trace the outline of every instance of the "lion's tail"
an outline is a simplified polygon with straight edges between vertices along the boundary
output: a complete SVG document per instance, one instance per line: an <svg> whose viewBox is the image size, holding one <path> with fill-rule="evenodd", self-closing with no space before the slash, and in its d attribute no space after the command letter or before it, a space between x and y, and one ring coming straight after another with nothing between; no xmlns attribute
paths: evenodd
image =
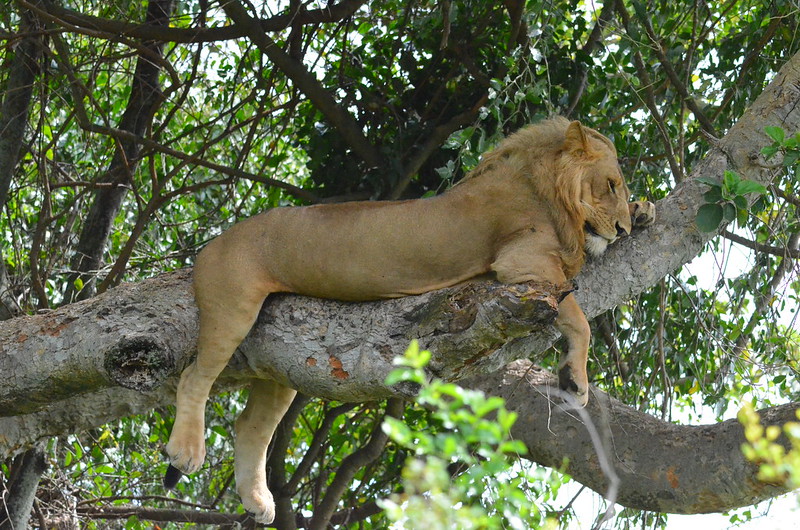
<svg viewBox="0 0 800 530"><path fill-rule="evenodd" d="M171 464L170 463L164 475L163 484L166 490L172 490L176 486L183 474L183 473Z"/></svg>

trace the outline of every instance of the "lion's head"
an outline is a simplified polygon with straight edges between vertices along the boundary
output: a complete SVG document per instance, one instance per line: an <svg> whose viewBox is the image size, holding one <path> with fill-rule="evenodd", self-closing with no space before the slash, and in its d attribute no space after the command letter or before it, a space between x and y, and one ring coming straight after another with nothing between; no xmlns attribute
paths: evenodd
<svg viewBox="0 0 800 530"><path fill-rule="evenodd" d="M631 221L628 205L630 194L617 161L617 154L614 146L609 139L596 131L585 127L575 120L566 127L564 146L559 163L560 169L557 181L556 194L562 194L561 199L583 222L585 240L584 247L591 255L601 255L608 246L621 236L631 234Z"/></svg>
<svg viewBox="0 0 800 530"><path fill-rule="evenodd" d="M631 220L628 205L630 194L619 167L615 147L608 138L576 121L571 122L561 117L555 117L522 129L501 142L496 149L484 156L482 162L467 178L475 177L497 170L504 172L512 170L521 178L528 180L535 194L548 206L561 245L565 271L568 277L574 276L583 264L586 252L592 255L600 255L609 244L631 231Z"/></svg>

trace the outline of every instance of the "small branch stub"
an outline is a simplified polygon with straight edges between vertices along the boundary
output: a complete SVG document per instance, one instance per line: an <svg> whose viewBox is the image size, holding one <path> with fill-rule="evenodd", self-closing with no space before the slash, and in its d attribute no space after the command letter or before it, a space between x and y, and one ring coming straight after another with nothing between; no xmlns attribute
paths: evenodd
<svg viewBox="0 0 800 530"><path fill-rule="evenodd" d="M162 384L165 379L175 371L175 363L173 357L165 347L156 339L151 336L135 336L123 338L105 354L104 366L110 378L122 387L134 390L143 391L151 390Z"/></svg>

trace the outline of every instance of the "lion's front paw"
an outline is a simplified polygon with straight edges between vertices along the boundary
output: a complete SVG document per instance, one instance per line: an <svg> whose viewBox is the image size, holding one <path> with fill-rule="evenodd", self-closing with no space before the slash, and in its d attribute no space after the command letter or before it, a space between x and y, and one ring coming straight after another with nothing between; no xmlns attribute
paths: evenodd
<svg viewBox="0 0 800 530"><path fill-rule="evenodd" d="M636 201L628 204L633 227L645 227L651 225L655 220L655 204L649 201Z"/></svg>
<svg viewBox="0 0 800 530"><path fill-rule="evenodd" d="M273 496L266 487L253 488L248 491L239 490L239 494L244 508L247 512L251 513L257 522L263 524L267 524L272 523L275 517L275 506Z"/></svg>
<svg viewBox="0 0 800 530"><path fill-rule="evenodd" d="M173 430L166 448L166 452L173 467L186 474L190 474L200 469L204 461L205 455L205 443L202 433L202 428L197 432L193 429L180 429L176 426Z"/></svg>
<svg viewBox="0 0 800 530"><path fill-rule="evenodd" d="M566 392L572 395L577 402L582 407L587 405L589 396L588 387L588 378L585 371L576 374L570 364L567 363L560 367L558 374L559 378L559 387Z"/></svg>

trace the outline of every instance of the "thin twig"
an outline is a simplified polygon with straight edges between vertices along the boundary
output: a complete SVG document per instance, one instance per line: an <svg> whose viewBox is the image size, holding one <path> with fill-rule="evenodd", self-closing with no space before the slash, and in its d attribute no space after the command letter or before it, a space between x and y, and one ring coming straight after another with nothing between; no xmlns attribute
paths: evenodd
<svg viewBox="0 0 800 530"><path fill-rule="evenodd" d="M664 71L673 86L679 93L702 127L709 134L717 138L718 134L713 124L697 105L695 101L691 96L683 82L681 81L672 64L666 56L662 46L644 9L640 3L634 2L634 11L641 24L652 43L652 48Z"/></svg>
<svg viewBox="0 0 800 530"><path fill-rule="evenodd" d="M753 241L733 233L727 230L723 230L721 233L725 238L751 249L755 251L786 258L800 259L800 250L793 248L789 245L785 247L778 247L764 244Z"/></svg>

